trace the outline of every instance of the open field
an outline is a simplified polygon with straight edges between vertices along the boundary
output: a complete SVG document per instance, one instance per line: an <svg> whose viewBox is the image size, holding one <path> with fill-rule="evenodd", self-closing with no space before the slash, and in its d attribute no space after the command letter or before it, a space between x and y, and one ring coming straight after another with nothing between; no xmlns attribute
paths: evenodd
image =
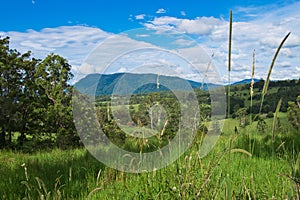
<svg viewBox="0 0 300 200"><path fill-rule="evenodd" d="M254 128L256 122L244 129L240 128L238 134L231 134L238 121L231 118L225 122L223 133L213 151L203 158L199 158L196 144L177 161L167 167L157 171L139 174L128 174L107 168L95 159L85 149L60 150L56 149L49 152L38 152L31 154L19 153L3 150L0 154L0 199L84 199L88 198L93 199L193 199L197 198L214 199L297 199L297 185L289 177L294 177L294 170L299 150L300 140L295 137L297 133L285 122L286 114L282 113L279 115L282 122L282 132L277 134L273 152L270 140L269 127L265 134L255 133ZM267 125L271 125L271 120L267 119Z"/></svg>

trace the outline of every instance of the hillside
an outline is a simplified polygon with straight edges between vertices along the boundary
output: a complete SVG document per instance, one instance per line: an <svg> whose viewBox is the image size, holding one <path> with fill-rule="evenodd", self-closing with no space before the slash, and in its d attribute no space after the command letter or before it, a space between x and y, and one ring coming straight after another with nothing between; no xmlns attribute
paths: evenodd
<svg viewBox="0 0 300 200"><path fill-rule="evenodd" d="M269 86L268 92L265 96L262 112L266 113L275 111L278 102L282 97L282 102L280 111L285 112L287 111L289 101L294 101L300 93L300 80L282 80L278 81L270 81ZM249 94L250 90L250 84L234 84L231 88L231 113L234 113L238 108L246 107L249 112L250 102L251 98ZM264 84L264 80L259 80L254 84L253 105L253 113L258 113L261 101L261 94Z"/></svg>
<svg viewBox="0 0 300 200"><path fill-rule="evenodd" d="M82 79L74 85L77 90L84 94L91 95L97 94L96 96L104 95L117 94L133 94L159 92L173 90L188 90L202 87L202 83L171 76L159 76L159 87L157 86L157 82L158 76L155 74L143 74L121 73L114 74L91 74ZM220 86L220 85L208 83L204 83L203 89L206 90ZM118 87L118 84L122 85L122 87ZM137 86L142 86L140 87L134 88Z"/></svg>
<svg viewBox="0 0 300 200"><path fill-rule="evenodd" d="M164 76L159 76L159 87L157 87L157 80L158 78L156 74L143 74L121 73L114 74L92 74L88 75L75 84L75 88L83 94L99 96L103 95L120 94L144 94L156 92L161 92L173 90L181 90L188 91L192 89L198 89L202 87L202 83L183 79L178 77ZM275 110L279 99L282 98L282 102L281 111L286 113L288 105L288 101L294 101L300 93L300 80L282 80L278 81L270 81L268 93L266 94L263 109L263 113L274 112ZM245 107L249 110L250 100L249 90L251 79L245 79L231 84L231 113L233 113L240 108ZM261 93L264 84L264 80L255 79L253 101L253 113L258 113L260 105ZM221 85L205 83L203 89L206 90L222 86ZM135 87L140 86L142 87Z"/></svg>

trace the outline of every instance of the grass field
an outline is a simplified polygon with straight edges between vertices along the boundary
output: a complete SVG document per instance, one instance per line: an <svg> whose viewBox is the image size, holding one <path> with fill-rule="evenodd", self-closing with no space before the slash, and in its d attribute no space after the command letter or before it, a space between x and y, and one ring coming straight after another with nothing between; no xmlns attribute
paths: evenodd
<svg viewBox="0 0 300 200"><path fill-rule="evenodd" d="M85 149L60 150L56 149L49 152L39 152L28 154L2 150L0 154L0 199L7 199L140 199L295 199L299 197L297 185L289 177L294 177L295 165L299 150L298 144L300 144L296 131L291 128L286 120L286 114L280 113L280 118L282 126L276 135L275 143L270 142L270 125L273 119L267 119L267 131L263 134L258 134L256 130L256 122L245 128L239 128L239 133L234 135L234 127L238 125L238 121L234 119L229 119L225 122L223 133L212 151L204 158L199 159L197 145L193 145L180 159L165 168L152 172L137 174L124 173L105 167L88 153Z"/></svg>

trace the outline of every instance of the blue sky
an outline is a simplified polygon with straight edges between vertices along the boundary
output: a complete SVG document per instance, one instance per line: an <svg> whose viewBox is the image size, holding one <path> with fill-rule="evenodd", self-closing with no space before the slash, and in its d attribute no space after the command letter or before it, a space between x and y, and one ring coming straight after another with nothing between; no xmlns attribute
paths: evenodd
<svg viewBox="0 0 300 200"><path fill-rule="evenodd" d="M215 64L220 74L222 80L226 80L225 72L227 59L227 42L229 10L233 10L234 31L233 36L233 81L250 77L252 51L256 48L257 58L257 78L264 78L271 61L273 54L280 42L287 32L291 30L292 34L278 59L278 63L272 75L272 79L300 78L300 16L299 12L300 6L299 1L265 0L231 0L227 1L171 0L132 0L122 1L112 0L94 1L88 0L84 1L32 0L11 0L1 2L1 6L0 19L0 36L11 36L11 47L23 51L31 50L35 56L43 58L47 54L52 52L57 53L67 58L73 66L73 73L79 77L88 73L97 72L92 66L87 70L85 60L91 52L99 44L109 37L134 28L145 28L157 31L164 29L172 29L183 33L195 39L204 49L208 55L215 54Z"/></svg>
<svg viewBox="0 0 300 200"><path fill-rule="evenodd" d="M29 29L39 30L45 28L69 25L85 25L98 27L105 31L116 33L141 26L138 21L132 20L136 16L143 14L149 15L148 19L158 16L166 16L183 17L192 19L201 16L212 16L217 18L221 17L228 18L229 10L240 7L256 7L265 5L277 7L288 4L295 1L269 0L230 0L226 1L214 0L210 1L188 0L105 0L97 1L93 0L77 1L65 0L67 1L55 0L12 0L1 2L1 7L6 9L1 9L0 16L0 30L5 31L25 31ZM163 13L156 13L160 9L164 9ZM181 15L185 13L185 16Z"/></svg>

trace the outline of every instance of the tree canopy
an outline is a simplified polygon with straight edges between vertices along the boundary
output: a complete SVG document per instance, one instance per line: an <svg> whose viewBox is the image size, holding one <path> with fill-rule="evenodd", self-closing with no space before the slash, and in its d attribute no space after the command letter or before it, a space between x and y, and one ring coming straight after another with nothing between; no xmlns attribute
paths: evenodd
<svg viewBox="0 0 300 200"><path fill-rule="evenodd" d="M42 60L34 58L30 51L22 54L16 50L9 49L9 37L0 38L0 127L1 131L0 136L0 148L12 146L12 137L15 132L19 133L17 146L22 146L27 137L33 138L33 141L38 141L42 138L47 138L52 141L52 145L56 145L62 147L72 144L78 144L79 140L76 134L74 125L72 119L72 86L68 83L73 76L71 72L71 67L65 59L58 55L51 54Z"/></svg>

